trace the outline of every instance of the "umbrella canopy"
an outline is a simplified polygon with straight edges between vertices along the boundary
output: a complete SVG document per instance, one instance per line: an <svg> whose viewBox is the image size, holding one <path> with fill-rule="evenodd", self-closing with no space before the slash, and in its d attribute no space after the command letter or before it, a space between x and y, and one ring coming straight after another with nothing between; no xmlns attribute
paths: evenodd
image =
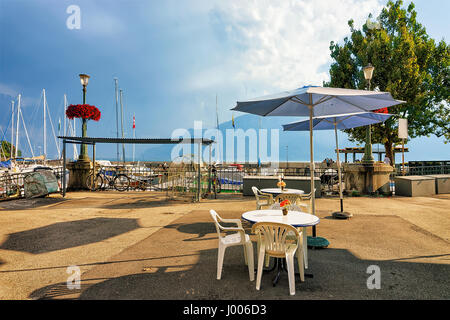
<svg viewBox="0 0 450 320"><path fill-rule="evenodd" d="M341 175L338 142L337 129L348 129L383 122L392 116L392 114L367 112L358 112L360 113L343 114L341 115L314 117L312 120L312 124L313 130L325 130L334 129L336 142L337 162L339 185L341 209L340 213L335 213L334 216L347 218L352 214L344 213L343 208L343 196L341 180ZM296 122L284 125L283 126L284 131L310 131L310 120L303 120L305 121Z"/></svg>
<svg viewBox="0 0 450 320"><path fill-rule="evenodd" d="M287 91L276 94L239 102L232 110L263 116L309 116L310 120L310 162L311 184L311 191L314 190L314 167L313 144L313 129L312 125L313 117L318 116L334 115L368 111L384 108L403 103L403 101L393 99L390 93L383 92L326 87L312 86L306 86L291 91ZM315 214L315 195L312 191L311 203L312 213ZM315 228L313 228L313 236L315 236Z"/></svg>
<svg viewBox="0 0 450 320"><path fill-rule="evenodd" d="M339 114L343 114L370 111L403 103L403 101L393 99L389 92L383 92L363 90L310 86L306 86L294 90L282 92L277 94L269 95L245 101L237 102L237 106L231 110L266 116L310 116L309 105L313 110L312 117Z"/></svg>
<svg viewBox="0 0 450 320"><path fill-rule="evenodd" d="M331 116L327 116L313 117L313 130L334 130L336 125L336 128L340 130L349 129L362 126L383 122L392 116L392 114L368 112L361 112L357 113L353 113L338 115ZM310 120L305 120L303 121L295 122L283 125L283 131L309 131L309 124Z"/></svg>

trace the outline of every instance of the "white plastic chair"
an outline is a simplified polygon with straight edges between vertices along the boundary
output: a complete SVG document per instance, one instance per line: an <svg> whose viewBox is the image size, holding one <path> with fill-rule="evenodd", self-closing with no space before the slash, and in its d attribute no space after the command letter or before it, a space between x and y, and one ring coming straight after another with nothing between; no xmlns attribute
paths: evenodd
<svg viewBox="0 0 450 320"><path fill-rule="evenodd" d="M312 192L309 193L300 195L299 196L299 200L300 200L299 204L306 207L306 211L307 213L311 213L311 206ZM316 189L316 187L314 190L315 193Z"/></svg>
<svg viewBox="0 0 450 320"><path fill-rule="evenodd" d="M259 247L258 258L258 263L256 283L256 289L260 290L263 267L265 257L269 256L277 258L285 258L286 260L288 274L290 295L295 295L295 282L294 259L294 255L296 255L298 263L300 279L303 283L304 279L303 248L303 239L300 232L295 228L287 224L267 222L261 222L253 224L252 232L258 234ZM287 234L292 232L295 236L294 242L287 239Z"/></svg>
<svg viewBox="0 0 450 320"><path fill-rule="evenodd" d="M255 196L256 200L256 209L259 210L260 210L262 206L269 206L273 204L274 203L274 199L272 194L269 194L261 192L257 187L253 186L252 185L252 190Z"/></svg>
<svg viewBox="0 0 450 320"><path fill-rule="evenodd" d="M239 245L244 245L244 256L245 262L248 266L250 281L254 281L254 267L253 246L249 236L245 232L242 226L240 219L224 219L219 216L216 211L210 209L210 213L215 223L215 224L219 239L218 253L217 274L217 279L220 280L222 272L225 249L228 247ZM218 222L233 223L237 224L237 227L224 227ZM228 232L231 231L238 231L235 233L223 236L221 232Z"/></svg>
<svg viewBox="0 0 450 320"><path fill-rule="evenodd" d="M303 258L305 270L306 269L308 268L307 246L307 231L306 227L302 227L303 231L302 230L301 232L299 227L298 230L302 237L303 245L303 250L304 258ZM294 204L289 205L289 209L288 210L292 211L296 211L308 213L309 211L309 207L307 204L303 203L299 203L298 205ZM272 205L271 205L270 209L275 210L281 210L280 203L277 203L277 202ZM288 239L292 239L296 236L289 232ZM266 257L266 268L269 264L269 259L270 258Z"/></svg>

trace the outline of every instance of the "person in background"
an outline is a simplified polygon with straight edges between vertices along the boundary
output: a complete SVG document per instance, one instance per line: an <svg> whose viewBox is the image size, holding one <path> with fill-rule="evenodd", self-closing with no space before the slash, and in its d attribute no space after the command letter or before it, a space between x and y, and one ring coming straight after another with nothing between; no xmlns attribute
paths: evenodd
<svg viewBox="0 0 450 320"><path fill-rule="evenodd" d="M390 158L386 155L385 154L384 163L390 165L391 165L391 163Z"/></svg>

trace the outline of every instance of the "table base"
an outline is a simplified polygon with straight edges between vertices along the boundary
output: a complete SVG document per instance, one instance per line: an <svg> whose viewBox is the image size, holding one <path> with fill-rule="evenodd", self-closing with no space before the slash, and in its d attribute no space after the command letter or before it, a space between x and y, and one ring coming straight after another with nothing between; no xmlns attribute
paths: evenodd
<svg viewBox="0 0 450 320"><path fill-rule="evenodd" d="M274 263L271 269L263 269L263 272L272 272L276 269L277 269L277 273L276 274L272 280L273 286L275 287L279 280L282 271L288 272L287 271L286 262L285 258L274 258ZM303 275L308 278L313 278L313 274L307 273ZM296 271L295 276L299 276L301 275L297 272Z"/></svg>

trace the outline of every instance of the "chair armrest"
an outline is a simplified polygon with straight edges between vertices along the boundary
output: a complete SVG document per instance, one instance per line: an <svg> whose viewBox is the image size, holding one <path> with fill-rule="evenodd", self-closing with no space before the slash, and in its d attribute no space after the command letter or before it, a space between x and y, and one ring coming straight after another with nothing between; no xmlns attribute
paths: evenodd
<svg viewBox="0 0 450 320"><path fill-rule="evenodd" d="M222 231L241 231L245 233L244 229L243 228L235 227L225 227L219 226Z"/></svg>
<svg viewBox="0 0 450 320"><path fill-rule="evenodd" d="M230 223L236 223L238 227L238 228L242 228L242 223L240 219L225 219L221 218L220 220L221 222Z"/></svg>
<svg viewBox="0 0 450 320"><path fill-rule="evenodd" d="M268 197L273 200L273 195L272 194L260 192L259 196Z"/></svg>

